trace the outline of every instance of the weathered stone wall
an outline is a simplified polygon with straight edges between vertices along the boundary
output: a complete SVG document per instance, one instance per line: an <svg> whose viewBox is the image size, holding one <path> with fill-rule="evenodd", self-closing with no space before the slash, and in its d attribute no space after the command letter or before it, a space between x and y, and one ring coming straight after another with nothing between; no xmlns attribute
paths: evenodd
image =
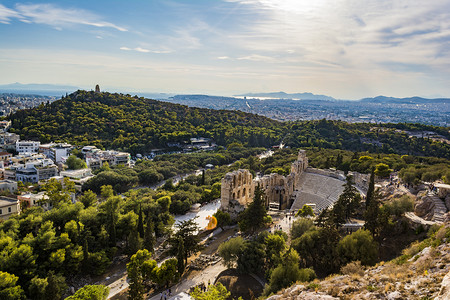
<svg viewBox="0 0 450 300"><path fill-rule="evenodd" d="M232 213L237 210L241 210L249 204L253 199L255 187L259 185L264 191L264 200L267 207L271 204L277 204L280 209L285 209L292 204L292 196L299 184L300 176L304 170L308 167L308 160L306 156L306 151L300 149L297 160L291 165L291 173L285 176L275 173L254 179L251 173L247 170L239 170L232 172L226 174L222 180L221 195L221 209Z"/></svg>
<svg viewBox="0 0 450 300"><path fill-rule="evenodd" d="M247 206L249 202L251 202L253 198L254 188L253 179L253 175L247 170L239 169L239 170L232 172L226 174L222 180L221 191L221 204L222 208L229 207L230 201L233 200L237 201L240 205Z"/></svg>

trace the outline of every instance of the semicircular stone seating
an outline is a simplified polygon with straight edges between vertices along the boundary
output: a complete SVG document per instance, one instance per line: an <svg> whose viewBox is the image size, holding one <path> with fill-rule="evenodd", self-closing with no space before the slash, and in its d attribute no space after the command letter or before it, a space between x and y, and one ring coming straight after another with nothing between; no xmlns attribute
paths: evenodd
<svg viewBox="0 0 450 300"><path fill-rule="evenodd" d="M305 172L300 175L299 190L294 192L295 199L290 211L297 211L302 208L304 204L313 203L317 206L315 210L317 213L333 205L338 199L344 188L344 181L331 177L313 173Z"/></svg>

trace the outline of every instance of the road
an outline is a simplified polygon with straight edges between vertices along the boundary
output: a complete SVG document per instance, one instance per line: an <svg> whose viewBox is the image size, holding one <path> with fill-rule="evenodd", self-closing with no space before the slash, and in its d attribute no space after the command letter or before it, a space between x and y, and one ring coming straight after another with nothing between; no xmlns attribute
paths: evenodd
<svg viewBox="0 0 450 300"><path fill-rule="evenodd" d="M109 299L118 294L129 287L129 284L127 280L127 275L125 272L125 275L124 275L112 283L107 286L111 289L110 290L108 298Z"/></svg>
<svg viewBox="0 0 450 300"><path fill-rule="evenodd" d="M218 274L227 269L221 262L214 264L199 272L195 275L191 277L189 276L176 285L171 287L172 295L176 295L182 292L188 293L191 287L198 285L203 282L207 285L208 282L213 283ZM147 299L152 300L160 300L160 296L159 294Z"/></svg>

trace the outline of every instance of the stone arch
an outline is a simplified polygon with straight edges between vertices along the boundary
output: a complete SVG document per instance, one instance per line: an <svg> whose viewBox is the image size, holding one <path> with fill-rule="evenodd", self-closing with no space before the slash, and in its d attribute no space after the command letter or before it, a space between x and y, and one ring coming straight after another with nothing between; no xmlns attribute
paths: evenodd
<svg viewBox="0 0 450 300"><path fill-rule="evenodd" d="M242 196L245 197L246 197L246 189L244 186Z"/></svg>
<svg viewBox="0 0 450 300"><path fill-rule="evenodd" d="M240 190L238 190L237 195L238 200L240 197Z"/></svg>
<svg viewBox="0 0 450 300"><path fill-rule="evenodd" d="M233 200L235 200L236 199L236 195L233 191Z"/></svg>

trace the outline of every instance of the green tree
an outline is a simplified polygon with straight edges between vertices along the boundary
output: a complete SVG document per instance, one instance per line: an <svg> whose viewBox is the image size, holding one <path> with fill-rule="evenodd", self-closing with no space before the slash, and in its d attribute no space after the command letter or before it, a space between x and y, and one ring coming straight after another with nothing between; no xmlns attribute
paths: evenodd
<svg viewBox="0 0 450 300"><path fill-rule="evenodd" d="M80 289L73 295L65 299L68 300L106 300L109 294L109 287L107 287L103 285L86 285Z"/></svg>
<svg viewBox="0 0 450 300"><path fill-rule="evenodd" d="M348 175L346 179L346 182L344 186L344 190L333 207L331 212L331 216L336 226L337 227L350 219L353 216L360 205L361 197L359 193L357 192L356 188L352 186L352 176Z"/></svg>
<svg viewBox="0 0 450 300"><path fill-rule="evenodd" d="M368 209L370 205L370 201L373 199L375 190L375 174L374 169L372 169L369 181L368 189L366 195L366 202L365 200L366 206L366 210Z"/></svg>
<svg viewBox="0 0 450 300"><path fill-rule="evenodd" d="M193 292L190 293L190 295L193 299L198 300L224 300L228 299L231 295L231 292L227 291L227 289L219 282L214 285L212 285L208 286L207 291L203 292L201 291L199 287L195 287Z"/></svg>
<svg viewBox="0 0 450 300"><path fill-rule="evenodd" d="M229 225L231 222L231 218L230 214L219 209L216 212L213 216L217 219L217 226L223 230L223 227Z"/></svg>
<svg viewBox="0 0 450 300"><path fill-rule="evenodd" d="M380 163L376 165L375 171L375 175L379 176L380 177L388 177L393 170L389 168L388 164Z"/></svg>
<svg viewBox="0 0 450 300"><path fill-rule="evenodd" d="M153 277L156 282L161 286L164 287L168 287L170 283L174 281L177 276L177 267L178 263L176 258L172 258L163 262L160 267L156 267L153 271Z"/></svg>
<svg viewBox="0 0 450 300"><path fill-rule="evenodd" d="M137 251L131 258L127 266L128 277L130 281L129 293L128 298L131 300L139 300L144 299L145 288L144 283L151 278L154 270L157 266L156 261L151 259L151 254L147 249Z"/></svg>
<svg viewBox="0 0 450 300"><path fill-rule="evenodd" d="M316 272L326 275L339 270L340 264L339 256L336 251L336 248L340 238L339 233L334 226L312 228L299 237L292 241L291 245L298 253L302 259L302 266L307 267L313 267Z"/></svg>
<svg viewBox="0 0 450 300"><path fill-rule="evenodd" d="M240 252L237 263L239 271L243 273L261 273L265 264L264 259L266 255L264 245L259 243L255 241L245 241L243 250Z"/></svg>
<svg viewBox="0 0 450 300"><path fill-rule="evenodd" d="M113 196L114 196L114 191L112 186L110 185L104 185L100 187L101 191L101 195L103 199L107 199Z"/></svg>
<svg viewBox="0 0 450 300"><path fill-rule="evenodd" d="M154 250L155 243L154 228L154 226L151 217L147 217L146 228L145 228L143 245L145 249L146 249L151 252Z"/></svg>
<svg viewBox="0 0 450 300"><path fill-rule="evenodd" d="M131 230L128 240L128 250L130 254L133 253L135 253L142 248L142 240L139 236L139 233L135 230Z"/></svg>
<svg viewBox="0 0 450 300"><path fill-rule="evenodd" d="M70 155L66 162L69 169L74 170L82 169L87 167L86 163L81 159L75 156L76 155Z"/></svg>
<svg viewBox="0 0 450 300"><path fill-rule="evenodd" d="M17 285L18 277L8 273L0 271L0 299L11 300L17 300L26 299L25 294L20 285Z"/></svg>
<svg viewBox="0 0 450 300"><path fill-rule="evenodd" d="M86 208L93 205L97 202L97 195L93 192L90 190L86 190L80 198L80 200Z"/></svg>
<svg viewBox="0 0 450 300"><path fill-rule="evenodd" d="M184 259L184 243L182 238L180 237L178 237L178 243L177 248L178 246L177 261L177 266L178 272L180 276L184 273L185 268Z"/></svg>
<svg viewBox="0 0 450 300"><path fill-rule="evenodd" d="M371 234L368 230L359 230L347 236L338 242L337 251L341 258L344 259L344 263L352 261L360 261L364 265L372 265L375 263L378 256L378 247Z"/></svg>
<svg viewBox="0 0 450 300"><path fill-rule="evenodd" d="M266 262L268 267L270 268L273 266L277 265L280 261L280 259L286 248L286 244L285 240L281 235L275 234L269 234L269 235L265 237L264 243L266 247Z"/></svg>
<svg viewBox="0 0 450 300"><path fill-rule="evenodd" d="M46 182L43 189L47 198L40 201L43 203L48 203L54 206L58 206L63 203L70 203L72 195L75 193L75 184L69 178L65 177L62 184L59 180L53 178Z"/></svg>
<svg viewBox="0 0 450 300"><path fill-rule="evenodd" d="M141 204L139 207L139 213L138 220L137 231L138 231L141 238L144 238L144 229L143 218Z"/></svg>
<svg viewBox="0 0 450 300"><path fill-rule="evenodd" d="M33 299L40 300L45 300L45 293L48 283L47 278L43 278L35 277L30 281L29 289L28 287L30 297Z"/></svg>
<svg viewBox="0 0 450 300"><path fill-rule="evenodd" d="M199 228L194 219L185 220L175 225L177 231L169 239L169 243L171 247L170 253L175 256L178 254L179 243L180 237L183 242L184 252L183 256L185 266L187 263L187 258L191 255L201 250L200 239L198 233Z"/></svg>
<svg viewBox="0 0 450 300"><path fill-rule="evenodd" d="M244 241L242 237L237 237L229 240L223 243L219 246L218 251L219 255L223 258L223 262L228 268L231 268L235 266L238 260L238 258L244 249L245 245L244 246Z"/></svg>
<svg viewBox="0 0 450 300"><path fill-rule="evenodd" d="M254 196L253 200L248 206L239 216L240 221L238 222L240 230L244 232L253 232L263 227L267 224L268 218L267 210L263 201L264 192L258 185L255 189Z"/></svg>
<svg viewBox="0 0 450 300"><path fill-rule="evenodd" d="M48 276L47 279L48 284L46 288L45 295L45 299L52 300L57 300L61 299L63 291L65 290L66 286L65 282L65 278L63 276L57 275L52 271L50 271Z"/></svg>
<svg viewBox="0 0 450 300"><path fill-rule="evenodd" d="M291 235L291 239L293 240L297 238L302 236L304 233L313 228L314 228L314 222L310 219L305 218L301 218L296 220L295 220L292 225L290 233Z"/></svg>
<svg viewBox="0 0 450 300"><path fill-rule="evenodd" d="M314 212L312 208L308 205L304 204L306 205L303 205L302 209L299 210L296 214L296 216L306 217L309 216L314 216Z"/></svg>
<svg viewBox="0 0 450 300"><path fill-rule="evenodd" d="M368 191L366 197L366 206L365 219L365 223L364 227L372 233L373 237L379 233L380 225L379 221L380 209L380 203L379 201L381 197L378 190L375 190L374 183L374 176L375 172L372 171L369 183Z"/></svg>
<svg viewBox="0 0 450 300"><path fill-rule="evenodd" d="M105 218L107 229L109 236L111 246L115 246L116 242L116 228L119 217L119 210L122 203L122 198L119 196L109 196L106 201L100 204L99 210ZM110 195L110 193L107 194Z"/></svg>
<svg viewBox="0 0 450 300"><path fill-rule="evenodd" d="M274 269L271 275L269 283L265 291L265 295L276 292L281 289L290 286L294 283L298 281L310 281L316 278L315 272L311 269L300 269L299 266L300 257L296 251L291 249L282 257L282 263Z"/></svg>

